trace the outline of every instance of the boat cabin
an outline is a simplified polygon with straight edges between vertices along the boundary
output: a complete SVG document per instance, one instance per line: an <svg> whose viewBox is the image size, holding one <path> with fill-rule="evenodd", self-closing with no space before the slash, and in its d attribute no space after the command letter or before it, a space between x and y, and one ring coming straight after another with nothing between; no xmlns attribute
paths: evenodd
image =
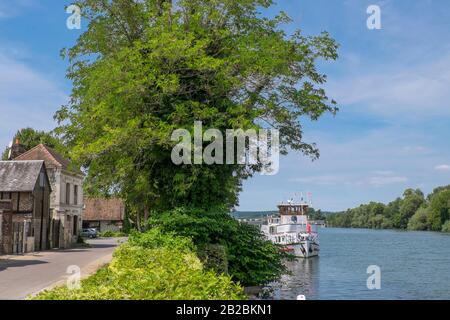
<svg viewBox="0 0 450 320"><path fill-rule="evenodd" d="M285 204L283 203L278 205L278 207L280 215L307 215L309 206L306 204L299 204L289 203Z"/></svg>
<svg viewBox="0 0 450 320"><path fill-rule="evenodd" d="M291 203L283 204L278 205L280 217L279 224L296 224L303 225L306 230L307 221L308 205L300 203L299 204Z"/></svg>
<svg viewBox="0 0 450 320"><path fill-rule="evenodd" d="M279 216L272 216L268 217L267 222L267 230L270 234L307 232L317 232L317 226L311 225L308 221L308 204L302 203L295 203L290 202L286 203L282 203L278 205L279 212Z"/></svg>

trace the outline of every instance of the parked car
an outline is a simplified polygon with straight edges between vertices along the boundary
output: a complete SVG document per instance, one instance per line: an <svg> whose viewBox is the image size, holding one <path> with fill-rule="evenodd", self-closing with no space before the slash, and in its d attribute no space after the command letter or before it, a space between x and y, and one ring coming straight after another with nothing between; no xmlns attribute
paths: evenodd
<svg viewBox="0 0 450 320"><path fill-rule="evenodd" d="M89 228L85 229L82 229L81 233L81 237L90 238L96 238L98 237L98 233L96 229L94 228Z"/></svg>

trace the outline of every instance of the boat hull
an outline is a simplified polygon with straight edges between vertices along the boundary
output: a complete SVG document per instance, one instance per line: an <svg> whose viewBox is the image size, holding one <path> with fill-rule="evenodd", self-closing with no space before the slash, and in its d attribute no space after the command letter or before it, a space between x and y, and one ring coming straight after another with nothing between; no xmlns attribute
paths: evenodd
<svg viewBox="0 0 450 320"><path fill-rule="evenodd" d="M311 241L301 241L301 242L293 244L288 245L286 246L292 254L299 258L308 258L318 256L319 254L320 249L319 248L319 244L316 243Z"/></svg>

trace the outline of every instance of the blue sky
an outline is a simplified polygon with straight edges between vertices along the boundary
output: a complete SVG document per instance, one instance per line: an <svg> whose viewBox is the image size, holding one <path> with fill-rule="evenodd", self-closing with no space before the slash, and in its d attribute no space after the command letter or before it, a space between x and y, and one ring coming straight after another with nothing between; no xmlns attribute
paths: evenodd
<svg viewBox="0 0 450 320"><path fill-rule="evenodd" d="M316 142L321 152L321 158L313 163L302 155L293 153L281 159L280 170L276 176L256 176L245 183L240 199L240 210L273 210L277 203L301 192L312 192L314 207L326 210L341 210L373 200L387 202L401 195L406 187L420 188L429 193L434 187L450 183L450 3L446 0L369 0L280 0L268 15L282 9L292 17L293 23L285 28L288 32L300 27L306 35L314 35L326 29L340 44L340 60L330 63L320 63L320 70L328 75L327 89L330 96L338 101L341 110L335 118L328 116L316 122L304 122L305 141ZM2 115L0 127L0 146L6 146L18 128L29 126L39 129L53 129L53 114L67 99L72 84L65 78L66 62L59 57L59 50L74 43L82 31L67 29L64 5L70 1L39 0L0 0L0 111ZM382 30L370 30L366 28L367 8L371 3L381 7Z"/></svg>

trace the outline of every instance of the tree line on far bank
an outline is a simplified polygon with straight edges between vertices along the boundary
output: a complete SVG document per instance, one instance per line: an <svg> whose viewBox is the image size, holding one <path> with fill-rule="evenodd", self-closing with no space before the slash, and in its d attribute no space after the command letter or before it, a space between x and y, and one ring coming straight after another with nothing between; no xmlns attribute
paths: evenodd
<svg viewBox="0 0 450 320"><path fill-rule="evenodd" d="M333 214L327 216L327 224L332 227L359 228L386 229L399 229L425 231L435 231L450 232L450 185L436 188L432 193L425 197L424 193L419 189L406 189L402 196L387 204L372 202L346 211Z"/></svg>

